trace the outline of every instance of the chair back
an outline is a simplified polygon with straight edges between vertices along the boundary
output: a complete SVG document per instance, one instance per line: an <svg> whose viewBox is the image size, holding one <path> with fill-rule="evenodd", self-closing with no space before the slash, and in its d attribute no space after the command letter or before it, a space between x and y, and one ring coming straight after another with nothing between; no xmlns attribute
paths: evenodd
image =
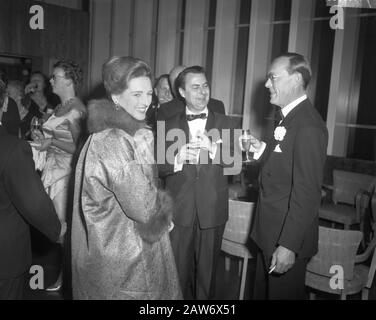
<svg viewBox="0 0 376 320"><path fill-rule="evenodd" d="M376 233L376 177L375 179L371 185L368 190L370 198L370 211L371 225L374 233L375 231Z"/></svg>
<svg viewBox="0 0 376 320"><path fill-rule="evenodd" d="M332 199L334 203L345 203L353 205L355 204L355 197L359 189L367 190L375 178L370 175L351 172L339 170L333 170L333 190Z"/></svg>
<svg viewBox="0 0 376 320"><path fill-rule="evenodd" d="M309 262L307 266L307 271L332 278L333 274L329 272L332 266L337 265L342 267L344 272L344 278L349 281L353 278L356 253L362 238L362 232L354 230L347 230L333 229L320 226L319 229L319 239L318 252Z"/></svg>
<svg viewBox="0 0 376 320"><path fill-rule="evenodd" d="M247 242L249 236L252 218L254 207L255 209L255 203L251 202L238 201L234 200L229 200L229 220L227 221L224 233L223 238L233 242L244 244Z"/></svg>

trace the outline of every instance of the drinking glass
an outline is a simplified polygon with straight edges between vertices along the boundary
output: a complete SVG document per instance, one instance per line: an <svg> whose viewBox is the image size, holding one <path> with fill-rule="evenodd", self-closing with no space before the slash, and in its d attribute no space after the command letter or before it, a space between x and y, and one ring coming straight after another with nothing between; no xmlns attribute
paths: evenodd
<svg viewBox="0 0 376 320"><path fill-rule="evenodd" d="M38 131L42 132L42 119L38 118L39 117L34 116L31 121L30 124L30 128L31 132Z"/></svg>
<svg viewBox="0 0 376 320"><path fill-rule="evenodd" d="M243 151L244 149L246 154L246 158L245 162L251 162L254 160L252 156L251 158L251 152L249 152L249 149L251 145L252 140L252 136L249 129L245 129L247 130L242 130L241 140Z"/></svg>
<svg viewBox="0 0 376 320"><path fill-rule="evenodd" d="M191 137L190 135L189 141L190 143L199 144L200 140L197 136L200 134L200 131L196 131ZM198 162L198 158L200 150L200 147L198 146L194 147L190 147L191 150L195 150L194 151L196 155L197 159L194 160L190 163L193 164L197 164Z"/></svg>

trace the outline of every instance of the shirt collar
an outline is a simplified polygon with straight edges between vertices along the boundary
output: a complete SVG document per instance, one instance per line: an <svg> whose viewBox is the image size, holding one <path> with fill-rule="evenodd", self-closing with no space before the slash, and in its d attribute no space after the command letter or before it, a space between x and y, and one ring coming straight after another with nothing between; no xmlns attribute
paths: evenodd
<svg viewBox="0 0 376 320"><path fill-rule="evenodd" d="M285 118L288 114L290 112L299 104L303 101L307 99L307 95L305 93L304 95L293 101L287 105L285 107L280 110Z"/></svg>
<svg viewBox="0 0 376 320"><path fill-rule="evenodd" d="M187 115L192 114L197 114L206 113L204 114L208 115L208 108L206 107L199 113L195 113L191 111L186 107L186 113Z"/></svg>

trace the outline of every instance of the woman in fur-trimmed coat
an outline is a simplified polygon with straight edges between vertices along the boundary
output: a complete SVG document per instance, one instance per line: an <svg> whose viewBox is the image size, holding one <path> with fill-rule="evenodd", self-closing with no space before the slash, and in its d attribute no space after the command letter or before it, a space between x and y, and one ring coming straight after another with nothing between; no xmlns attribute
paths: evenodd
<svg viewBox="0 0 376 320"><path fill-rule="evenodd" d="M169 231L172 226L172 200L164 191L156 189L157 174L153 154L153 134L145 125L142 114L146 112L148 97L148 73L140 78L138 69L134 78L128 75L126 88L118 95L109 89L110 84L104 82L114 102L107 100L100 100L89 102L88 113L88 128L91 134L80 155L76 170L75 193L72 226L72 277L73 299L182 299L174 258L169 239ZM136 59L129 61L139 67L146 68L141 60ZM132 96L135 88L140 96L146 91L146 98ZM115 62L110 60L104 67Z"/></svg>

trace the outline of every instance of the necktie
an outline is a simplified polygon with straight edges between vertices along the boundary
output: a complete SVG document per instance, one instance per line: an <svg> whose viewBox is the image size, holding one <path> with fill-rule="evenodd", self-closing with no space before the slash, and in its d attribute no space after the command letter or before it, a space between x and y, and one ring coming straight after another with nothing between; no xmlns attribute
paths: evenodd
<svg viewBox="0 0 376 320"><path fill-rule="evenodd" d="M186 119L187 121L191 121L197 119L205 119L207 118L207 114L205 113L200 113L202 114L193 115L195 114L190 114L186 115Z"/></svg>
<svg viewBox="0 0 376 320"><path fill-rule="evenodd" d="M280 122L284 120L284 117L281 109L279 107L276 111L275 116L275 127L277 127L280 123Z"/></svg>

